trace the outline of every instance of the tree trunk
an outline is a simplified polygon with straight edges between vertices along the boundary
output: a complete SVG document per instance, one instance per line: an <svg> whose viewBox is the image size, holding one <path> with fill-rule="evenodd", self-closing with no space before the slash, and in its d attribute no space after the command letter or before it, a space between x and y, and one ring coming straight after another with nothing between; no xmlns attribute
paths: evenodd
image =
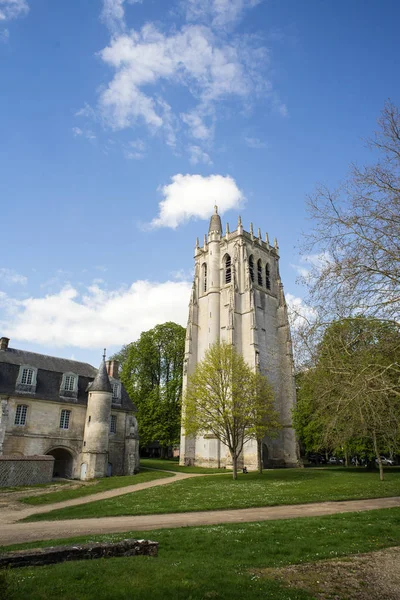
<svg viewBox="0 0 400 600"><path fill-rule="evenodd" d="M349 465L348 455L348 451L346 447L345 452L345 466L348 467Z"/></svg>
<svg viewBox="0 0 400 600"><path fill-rule="evenodd" d="M263 465L262 446L262 440L257 440L257 445L258 465L258 471L260 475L262 474L263 470Z"/></svg>
<svg viewBox="0 0 400 600"><path fill-rule="evenodd" d="M233 479L236 480L237 480L237 464L238 456L231 451L232 462L233 470Z"/></svg>
<svg viewBox="0 0 400 600"><path fill-rule="evenodd" d="M384 479L383 467L381 459L380 452L378 452L378 447L377 445L376 434L374 430L373 435L373 441L374 449L377 461L379 466L380 480L383 481Z"/></svg>

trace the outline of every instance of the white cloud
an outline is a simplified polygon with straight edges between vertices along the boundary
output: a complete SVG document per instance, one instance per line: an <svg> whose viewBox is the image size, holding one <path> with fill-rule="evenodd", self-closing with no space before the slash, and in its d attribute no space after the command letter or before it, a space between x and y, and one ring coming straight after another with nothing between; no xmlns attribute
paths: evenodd
<svg viewBox="0 0 400 600"><path fill-rule="evenodd" d="M168 281L163 283L144 281L136 281L127 289L108 291L100 287L98 283L91 285L82 296L70 285L63 288L60 292L42 297L32 297L22 301L13 299L0 292L0 302L6 310L7 318L0 322L0 329L7 332L7 336L17 340L55 346L75 346L81 348L94 348L125 344L137 339L142 331L169 320L186 325L188 304L190 296L191 282L185 281Z"/></svg>
<svg viewBox="0 0 400 600"><path fill-rule="evenodd" d="M0 0L0 21L12 20L26 15L29 11L29 6L25 0Z"/></svg>
<svg viewBox="0 0 400 600"><path fill-rule="evenodd" d="M207 140L211 138L213 134L213 127L209 127L204 123L204 117L200 114L198 110L194 110L189 113L182 113L181 117L185 124L187 124L189 128L189 133L193 138L201 140Z"/></svg>
<svg viewBox="0 0 400 600"><path fill-rule="evenodd" d="M93 140L96 139L96 135L94 134L92 130L88 129L82 130L82 129L78 127L74 127L72 128L73 136L76 137L83 137L89 140Z"/></svg>
<svg viewBox="0 0 400 600"><path fill-rule="evenodd" d="M213 114L216 103L229 98L243 99L251 97L259 90L259 73L265 57L265 51L245 43L225 42L208 27L196 25L186 26L168 35L160 31L152 24L147 24L139 31L132 30L129 34L123 34L116 37L99 54L103 62L115 70L115 74L108 87L100 93L99 105L105 121L114 129L124 129L140 121L154 131L171 124L166 117L165 100L160 97L158 84L164 81L187 88L196 102L196 106L181 114L182 121L189 126L189 134L199 139L207 139L213 132L204 122L204 115Z"/></svg>
<svg viewBox="0 0 400 600"><path fill-rule="evenodd" d="M316 272L320 272L327 267L333 262L333 259L329 252L322 252L324 253L319 253L304 255L300 256L300 265L296 264L291 264L290 266L295 269L300 276L306 279L310 278L312 275L312 271Z"/></svg>
<svg viewBox="0 0 400 600"><path fill-rule="evenodd" d="M316 311L310 306L305 303L302 298L293 295L289 293L285 295L288 308L288 312L290 324L293 329L296 329L306 322L313 321L316 317Z"/></svg>
<svg viewBox="0 0 400 600"><path fill-rule="evenodd" d="M266 148L267 144L258 138L249 137L245 137L245 141L248 147L256 149Z"/></svg>
<svg viewBox="0 0 400 600"><path fill-rule="evenodd" d="M159 204L159 215L149 225L154 228L159 227L170 227L174 229L179 225L191 219L206 219L212 214L214 205L218 205L220 215L232 208L239 208L245 200L243 193L238 187L234 179L228 176L212 175L205 177L198 175L188 175L178 174L172 177L172 183L159 188L164 198Z"/></svg>
<svg viewBox="0 0 400 600"><path fill-rule="evenodd" d="M27 277L24 276L11 269L5 268L0 268L0 280L5 284L11 285L12 284L20 284L24 285L28 282Z"/></svg>
<svg viewBox="0 0 400 600"><path fill-rule="evenodd" d="M103 7L101 15L101 19L106 25L111 32L111 33L116 34L125 30L125 11L124 6L126 3L130 4L141 3L143 0L103 0Z"/></svg>
<svg viewBox="0 0 400 600"><path fill-rule="evenodd" d="M0 24L3 25L12 20L17 18L22 17L27 15L29 11L29 7L26 0L0 0ZM10 35L9 29L5 27L0 30L0 43L7 43L9 39Z"/></svg>
<svg viewBox="0 0 400 600"><path fill-rule="evenodd" d="M130 141L128 145L124 150L124 154L127 159L131 159L138 160L145 158L145 152L146 146L143 140L139 139L135 139L137 140Z"/></svg>
<svg viewBox="0 0 400 600"><path fill-rule="evenodd" d="M286 105L282 103L278 105L278 110L281 115L281 116L286 117L289 115L288 109Z"/></svg>
<svg viewBox="0 0 400 600"><path fill-rule="evenodd" d="M245 10L253 7L262 2L261 0L186 0L185 4L186 8L186 15L188 20L210 22L213 27L218 28L223 28L237 21L242 15Z"/></svg>
<svg viewBox="0 0 400 600"><path fill-rule="evenodd" d="M191 164L195 165L199 163L202 163L210 165L212 164L212 161L209 155L198 146L193 145L189 147L190 159Z"/></svg>

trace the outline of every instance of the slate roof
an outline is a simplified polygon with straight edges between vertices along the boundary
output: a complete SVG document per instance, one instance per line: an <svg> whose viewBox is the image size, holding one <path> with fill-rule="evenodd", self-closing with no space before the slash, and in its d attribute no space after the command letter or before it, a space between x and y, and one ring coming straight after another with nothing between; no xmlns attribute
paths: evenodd
<svg viewBox="0 0 400 600"><path fill-rule="evenodd" d="M8 395L66 403L86 405L88 397L88 387L94 380L99 372L96 368L87 363L20 350L12 348L5 350L0 350L0 394ZM16 383L21 365L27 365L37 368L37 383L35 393L29 393L16 390ZM64 373L73 373L78 375L78 389L77 398L69 398L60 395L60 387ZM120 407L124 410L136 410L124 387L121 384L121 404L113 403L113 409ZM106 391L111 391L111 386L108 380L110 388Z"/></svg>
<svg viewBox="0 0 400 600"><path fill-rule="evenodd" d="M102 392L112 392L112 389L107 371L105 361L103 360L98 370L94 380L90 387L91 392L97 391Z"/></svg>

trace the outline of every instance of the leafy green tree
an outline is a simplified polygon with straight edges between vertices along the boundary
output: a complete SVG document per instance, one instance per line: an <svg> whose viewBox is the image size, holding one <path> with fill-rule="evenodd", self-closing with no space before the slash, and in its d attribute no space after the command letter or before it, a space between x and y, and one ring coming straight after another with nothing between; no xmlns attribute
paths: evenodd
<svg viewBox="0 0 400 600"><path fill-rule="evenodd" d="M184 357L185 329L176 323L167 322L141 334L138 340L124 347L113 358L121 361L121 379L131 398L138 408L137 416L139 429L140 442L144 446L157 440L164 449L179 442L181 407L183 363Z"/></svg>
<svg viewBox="0 0 400 600"><path fill-rule="evenodd" d="M360 447L360 443L364 444L366 449L371 445L379 466L381 479L383 479L383 470L380 456L384 452L393 453L399 446L400 406L400 330L397 324L366 317L344 319L330 324L327 328L318 349L316 365L303 375L304 384L303 390L299 395L300 401L295 411L294 420L301 436L311 446L320 444L328 448L342 448L345 454L352 448ZM309 414L310 424L305 424L304 415Z"/></svg>
<svg viewBox="0 0 400 600"><path fill-rule="evenodd" d="M238 352L230 345L217 343L210 348L189 379L184 405L185 410L184 425L186 435L212 434L229 449L233 467L233 478L237 480L237 463L245 443L251 439L261 440L265 435L274 435L280 428L278 416L273 405L273 391L266 378L258 372L253 372Z"/></svg>

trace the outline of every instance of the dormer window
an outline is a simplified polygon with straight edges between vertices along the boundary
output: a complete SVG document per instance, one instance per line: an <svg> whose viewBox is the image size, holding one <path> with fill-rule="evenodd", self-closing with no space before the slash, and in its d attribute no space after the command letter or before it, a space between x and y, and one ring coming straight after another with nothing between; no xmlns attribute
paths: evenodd
<svg viewBox="0 0 400 600"><path fill-rule="evenodd" d="M60 388L60 395L64 397L77 398L78 388L78 375L71 373L65 373L62 377Z"/></svg>
<svg viewBox="0 0 400 600"><path fill-rule="evenodd" d="M22 372L21 383L25 385L32 385L33 378L34 374L34 370L31 368L24 368Z"/></svg>
<svg viewBox="0 0 400 600"><path fill-rule="evenodd" d="M16 391L28 393L36 393L37 372L37 368L33 367L29 365L21 365L18 376L16 384Z"/></svg>
<svg viewBox="0 0 400 600"><path fill-rule="evenodd" d="M115 381L111 383L112 387L112 402L115 403L120 403L121 401L121 383Z"/></svg>

